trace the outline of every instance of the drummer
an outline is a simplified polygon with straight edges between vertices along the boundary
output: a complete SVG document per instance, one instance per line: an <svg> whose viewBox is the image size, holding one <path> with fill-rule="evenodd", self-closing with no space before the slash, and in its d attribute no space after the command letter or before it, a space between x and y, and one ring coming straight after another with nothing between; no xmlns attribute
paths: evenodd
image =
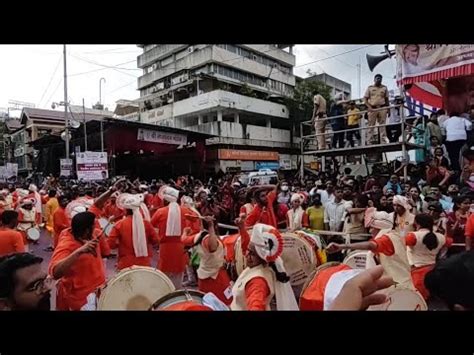
<svg viewBox="0 0 474 355"><path fill-rule="evenodd" d="M70 220L66 213L66 207L70 201L67 196L63 195L64 196L60 196L58 200L59 206L56 210L53 215L53 250L57 247L59 236L63 230L70 227Z"/></svg>
<svg viewBox="0 0 474 355"><path fill-rule="evenodd" d="M293 231L309 227L309 221L308 216L304 210L301 205L304 201L305 197L298 193L294 193L291 198L291 209L287 213L287 223L289 231L293 232Z"/></svg>
<svg viewBox="0 0 474 355"><path fill-rule="evenodd" d="M277 221L276 213L274 209L274 203L277 198L277 186L271 185L264 185L257 188L254 194L256 203L253 209L249 215L247 215L246 224L247 227L251 227L257 223L261 223L269 225L275 228L278 226Z"/></svg>
<svg viewBox="0 0 474 355"><path fill-rule="evenodd" d="M326 250L329 254L345 250L369 250L376 254L387 275L391 277L397 284L404 288L415 290L411 275L411 269L407 255L407 249L405 243L405 239L400 237L397 231L388 229L382 229L376 237L366 242L362 242L345 244L330 243Z"/></svg>
<svg viewBox="0 0 474 355"><path fill-rule="evenodd" d="M230 278L224 267L224 256L225 252L223 243L217 235L214 225L214 218L211 216L204 217L208 227L208 230L201 231L194 235L190 227L185 228L183 235L181 239L186 247L196 247L200 260L199 267L197 271L198 279L198 287L200 291L206 293L211 292L220 300L227 305L232 304L232 293L231 288L232 286Z"/></svg>
<svg viewBox="0 0 474 355"><path fill-rule="evenodd" d="M110 222L114 222L119 220L123 217L125 216L125 212L120 208L118 207L116 203L117 197L119 193L117 192L116 192L111 195L110 199L106 202L104 207L103 209L103 213L104 217L108 219Z"/></svg>
<svg viewBox="0 0 474 355"><path fill-rule="evenodd" d="M452 239L448 238L441 234L433 232L434 224L433 218L427 214L418 214L415 218L415 224L416 232L409 233L405 238L405 242L407 246L407 252L408 260L412 268L411 272L413 281L416 288L427 301L429 293L424 284L425 275L433 269L440 251L444 248L448 248L452 243Z"/></svg>
<svg viewBox="0 0 474 355"><path fill-rule="evenodd" d="M152 246L158 246L159 241L155 230L149 221L144 220L140 211L140 207L142 200L141 195L123 194L120 197L120 206L116 206L125 211L126 216L114 225L107 239L107 241L111 249L118 249L118 260L117 269L119 270L136 265L151 267L153 251Z"/></svg>
<svg viewBox="0 0 474 355"><path fill-rule="evenodd" d="M242 234L242 248L246 255L247 267L240 275L232 289L233 299L231 306L231 310L271 310L271 301L276 297L276 310L298 310L298 306L281 258L280 258L283 248L283 240L278 230L271 226L262 224L256 224L253 229L250 240Z"/></svg>
<svg viewBox="0 0 474 355"><path fill-rule="evenodd" d="M17 229L22 233L25 246L25 251L29 251L29 245L30 241L27 237L27 231L31 228L36 228L37 224L36 223L36 210L34 206L34 201L28 198L24 198L20 203L20 206L18 210L18 224Z"/></svg>
<svg viewBox="0 0 474 355"><path fill-rule="evenodd" d="M176 289L181 289L184 272L188 261L185 252L181 237L186 226L187 221L185 216L191 214L188 208L181 206L177 203L179 198L179 191L169 186L162 186L159 192L160 198L166 201L167 206L158 209L153 216L151 222L154 227L158 229L158 237L160 244L160 252L158 262L158 269L166 274L172 281Z"/></svg>
<svg viewBox="0 0 474 355"><path fill-rule="evenodd" d="M87 302L87 297L98 288L105 283L105 271L104 264L102 260L102 253L98 238L100 234L94 227L95 221L95 215L90 212L82 212L75 215L72 219L71 228L65 229L61 234L58 244L53 253L49 266L49 272L55 280L59 280L57 287L57 310L80 310Z"/></svg>

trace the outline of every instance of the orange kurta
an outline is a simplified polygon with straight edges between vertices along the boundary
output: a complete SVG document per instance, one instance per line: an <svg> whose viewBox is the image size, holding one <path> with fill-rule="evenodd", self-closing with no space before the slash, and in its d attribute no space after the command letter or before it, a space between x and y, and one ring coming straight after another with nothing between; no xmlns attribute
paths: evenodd
<svg viewBox="0 0 474 355"><path fill-rule="evenodd" d="M146 239L147 237L148 249L148 257L136 257L133 245L133 237L132 232L133 216L128 216L115 224L107 240L110 248L114 249L118 247L118 263L117 268L120 270L134 265L145 266L151 266L151 264L153 253L152 245L158 245L158 237L153 227L150 222L144 220Z"/></svg>
<svg viewBox="0 0 474 355"><path fill-rule="evenodd" d="M218 299L224 303L229 306L232 302L232 297L228 298L226 297L225 292L231 285L231 280L227 272L224 267L221 267L215 279L211 277L203 279L198 278L198 289L202 292L207 293L212 292ZM207 252L209 252L209 236L206 236L201 242L201 247ZM194 245L194 234L183 241L184 245L190 247ZM223 243L218 238L218 243L223 244Z"/></svg>
<svg viewBox="0 0 474 355"><path fill-rule="evenodd" d="M107 218L113 217L115 219L113 220L118 220L125 215L125 211L120 208L114 203L108 201L105 206L103 210L103 215Z"/></svg>
<svg viewBox="0 0 474 355"><path fill-rule="evenodd" d="M105 273L104 264L101 257L100 245L97 245L97 255L87 254L80 255L67 274L61 277L57 285L57 310L79 310L86 302L87 296L105 283ZM69 228L62 232L58 244L53 253L49 268L49 272L52 276L54 269L58 263L66 258L84 244L74 238Z"/></svg>
<svg viewBox="0 0 474 355"><path fill-rule="evenodd" d="M184 249L184 245L181 239L181 235L178 236L166 236L166 229L169 207L167 206L157 210L154 214L151 221L152 225L156 228L158 228L158 237L160 244L160 251L158 263L158 269L161 271L171 273L179 273L184 272L187 264L187 254ZM180 206L181 212L181 234L188 223L185 217L186 214L190 214L190 210L184 207Z"/></svg>
<svg viewBox="0 0 474 355"><path fill-rule="evenodd" d="M19 232L8 228L0 227L0 257L6 255L13 253L18 253L25 252L25 248L22 234Z"/></svg>
<svg viewBox="0 0 474 355"><path fill-rule="evenodd" d="M270 294L270 290L266 280L262 277L256 277L246 283L245 290L245 294L247 306L247 311L265 311L267 304L267 299Z"/></svg>
<svg viewBox="0 0 474 355"><path fill-rule="evenodd" d="M54 238L53 243L54 247L56 247L58 243L59 237L62 231L65 229L70 227L70 221L66 214L66 210L64 208L60 207L54 212L53 217L53 222Z"/></svg>
<svg viewBox="0 0 474 355"><path fill-rule="evenodd" d="M246 222L246 226L250 227L257 223L261 223L269 225L275 227L273 228L278 228L277 219L274 212L273 208L273 204L276 198L277 198L276 191L272 191L267 194L267 205L263 208L257 203L251 213L247 217Z"/></svg>

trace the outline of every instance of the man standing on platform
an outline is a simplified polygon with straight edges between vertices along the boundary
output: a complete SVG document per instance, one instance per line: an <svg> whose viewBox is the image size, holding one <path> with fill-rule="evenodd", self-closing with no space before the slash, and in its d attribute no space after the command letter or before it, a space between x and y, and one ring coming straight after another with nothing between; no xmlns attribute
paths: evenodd
<svg viewBox="0 0 474 355"><path fill-rule="evenodd" d="M326 110L327 110L325 98L317 92L315 92L314 99L313 98L314 106L312 118L312 122L314 125L316 134L319 135L316 137L317 141L317 149L322 150L326 149L326 138L325 134L326 126L326 117L327 119Z"/></svg>
<svg viewBox="0 0 474 355"><path fill-rule="evenodd" d="M374 78L374 84L368 87L364 96L364 102L368 109L368 123L367 144L372 144L377 140L375 134L374 136L376 122L380 125L384 125L386 122L387 110L376 110L378 109L389 106L388 88L384 85L382 85L382 74L376 74ZM379 127L380 137L380 144L387 143L386 128L384 127Z"/></svg>

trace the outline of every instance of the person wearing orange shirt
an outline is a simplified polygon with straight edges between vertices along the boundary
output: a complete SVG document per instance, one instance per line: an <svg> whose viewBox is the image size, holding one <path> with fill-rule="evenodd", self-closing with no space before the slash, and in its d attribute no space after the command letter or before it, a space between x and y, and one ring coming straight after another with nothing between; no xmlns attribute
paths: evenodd
<svg viewBox="0 0 474 355"><path fill-rule="evenodd" d="M58 209L54 212L53 217L53 248L56 248L61 232L65 229L70 227L70 220L66 213L66 208L69 202L69 198L66 196L60 196L58 201L59 205Z"/></svg>
<svg viewBox="0 0 474 355"><path fill-rule="evenodd" d="M224 256L225 252L223 243L217 235L214 226L214 218L206 215L205 220L208 226L208 231L204 230L194 235L190 227L186 227L181 239L186 247L196 247L200 260L199 267L197 271L198 277L198 287L200 291L206 293L211 292L221 301L227 305L232 303L231 280L224 267Z"/></svg>
<svg viewBox="0 0 474 355"><path fill-rule="evenodd" d="M411 269L407 255L407 249L405 243L405 238L400 237L400 235L397 231L388 229L382 229L374 238L367 242L363 242L344 244L330 243L326 249L326 253L333 253L345 250L367 250L373 252L378 259L380 263L384 268L386 275L391 277L400 287L406 288L411 290L415 290L411 274ZM369 253L368 258L374 256Z"/></svg>
<svg viewBox="0 0 474 355"><path fill-rule="evenodd" d="M255 192L255 197L256 203L254 208L251 213L247 216L246 223L247 227L251 227L257 223L260 223L270 225L277 229L278 226L277 221L276 214L274 210L274 203L277 197L277 187L271 185L259 187Z"/></svg>
<svg viewBox="0 0 474 355"><path fill-rule="evenodd" d="M309 226L309 221L308 216L304 210L301 206L302 202L304 201L304 197L298 193L294 193L291 198L291 209L287 213L287 223L288 229L292 232L299 229L305 228Z"/></svg>
<svg viewBox="0 0 474 355"><path fill-rule="evenodd" d="M152 225L158 229L158 238L160 243L160 247L158 263L158 269L166 274L172 281L176 289L180 289L182 285L183 276L188 260L181 238L182 234L187 222L186 215L190 213L189 209L179 205L177 202L179 198L179 191L169 186L163 186L158 193L162 199L168 203L168 205L157 210L154 214L151 220Z"/></svg>
<svg viewBox="0 0 474 355"><path fill-rule="evenodd" d="M165 206L164 205L163 201L158 195L158 187L155 185L151 185L149 189L149 193L145 195L145 203L147 206L149 210L151 215L153 215L156 211L158 209Z"/></svg>
<svg viewBox="0 0 474 355"><path fill-rule="evenodd" d="M150 267L152 259L153 251L152 246L158 246L158 237L153 227L149 221L144 220L140 211L140 207L142 200L141 195L123 194L120 197L120 203L119 208L124 209L127 216L115 224L107 240L111 249L118 248L118 260L117 269L120 270L135 265L146 266Z"/></svg>
<svg viewBox="0 0 474 355"><path fill-rule="evenodd" d="M49 197L45 207L45 211L44 215L45 221L45 227L51 239L50 246L45 249L45 251L51 251L55 248L53 247L54 241L54 225L53 216L55 211L59 208L59 204L56 195L56 190L53 189L49 191L48 196Z"/></svg>
<svg viewBox="0 0 474 355"><path fill-rule="evenodd" d="M283 240L278 230L271 226L262 224L255 224L252 231L252 235L249 240L242 234L242 247L245 252L247 267L239 276L232 289L233 301L231 305L231 310L271 310L270 304L275 297L277 310L298 310L298 306L281 258L280 257L283 250Z"/></svg>
<svg viewBox="0 0 474 355"><path fill-rule="evenodd" d="M105 283L105 270L100 247L98 236L94 231L95 214L88 212L82 212L75 215L72 219L71 228L65 229L60 236L58 244L54 251L49 267L49 272L55 280L59 280L57 287L57 310L80 310L87 302L88 295L95 293L96 290Z"/></svg>
<svg viewBox="0 0 474 355"><path fill-rule="evenodd" d="M18 213L15 211L4 211L1 217L2 226L0 228L0 256L7 255L13 253L20 253L25 252L25 248L22 234L15 229L18 223Z"/></svg>
<svg viewBox="0 0 474 355"><path fill-rule="evenodd" d="M245 198L246 203L240 207L240 211L239 215L241 214L245 214L246 216L250 215L255 206L256 203L252 193L247 192Z"/></svg>
<svg viewBox="0 0 474 355"><path fill-rule="evenodd" d="M103 213L104 217L108 219L112 222L120 220L125 214L125 213L122 209L118 207L116 203L117 197L117 192L113 194L112 194L110 198L105 204L103 211Z"/></svg>
<svg viewBox="0 0 474 355"><path fill-rule="evenodd" d="M426 301L429 297L429 293L424 284L424 280L427 273L432 270L436 262L438 256L443 248L446 250L452 243L452 239L448 238L441 234L433 232L434 222L433 218L427 214L417 214L415 218L414 224L417 231L409 233L405 238L405 243L407 246L407 252L408 260L411 266L411 273L414 284L416 288Z"/></svg>

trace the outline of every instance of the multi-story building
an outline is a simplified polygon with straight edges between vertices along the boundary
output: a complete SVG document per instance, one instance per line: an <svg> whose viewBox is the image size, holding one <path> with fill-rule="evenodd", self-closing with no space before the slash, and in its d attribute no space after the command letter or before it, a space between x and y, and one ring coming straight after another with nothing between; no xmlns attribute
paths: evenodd
<svg viewBox="0 0 474 355"><path fill-rule="evenodd" d="M10 128L9 139L9 148L8 161L14 163L18 163L18 174L29 174L33 169L33 161L37 154L30 143L46 135L59 135L65 129L64 118L64 111L32 108L24 108L21 113L20 120L12 121L16 124ZM104 113L100 114L96 112L91 113L90 109L86 110L85 118L78 107L70 107L74 113L68 115L68 120L75 120L79 122L95 120L101 120L105 115ZM112 112L109 112L108 116L112 117Z"/></svg>
<svg viewBox="0 0 474 355"><path fill-rule="evenodd" d="M332 89L332 95L333 97L339 93L343 93L346 99L351 99L351 84L342 80L325 73L317 74L310 77L305 78L304 80L309 80L309 81L313 80L322 82L328 86Z"/></svg>
<svg viewBox="0 0 474 355"><path fill-rule="evenodd" d="M250 170L266 167L296 168L296 156L298 152L298 143L293 134L295 128L284 103L286 98L291 96L295 85L295 77L293 73L295 58L292 52L292 45L226 45L213 45L205 44L191 45L177 44L175 45L143 45L143 53L137 59L138 68L143 69L143 75L138 78L138 88L140 92L138 120L145 123L171 127L214 135L216 137L207 140L208 157L212 160L207 168L217 171L242 170ZM136 113L130 113L131 119L136 120Z"/></svg>

